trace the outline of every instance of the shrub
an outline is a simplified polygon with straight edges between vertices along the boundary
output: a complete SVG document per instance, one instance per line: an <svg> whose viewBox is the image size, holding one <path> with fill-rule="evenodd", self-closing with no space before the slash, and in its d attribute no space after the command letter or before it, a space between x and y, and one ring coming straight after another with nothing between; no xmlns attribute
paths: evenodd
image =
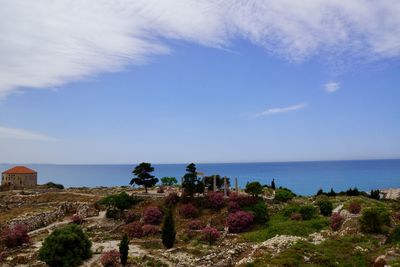
<svg viewBox="0 0 400 267"><path fill-rule="evenodd" d="M49 182L45 184L44 183L44 187L49 188L64 189L64 186L62 184L58 184L53 182Z"/></svg>
<svg viewBox="0 0 400 267"><path fill-rule="evenodd" d="M344 218L338 213L333 213L330 218L330 226L333 231L335 231L339 230L344 220Z"/></svg>
<svg viewBox="0 0 400 267"><path fill-rule="evenodd" d="M296 213L292 213L290 217L291 220L297 221L301 221L302 219L302 215L300 213L294 212Z"/></svg>
<svg viewBox="0 0 400 267"><path fill-rule="evenodd" d="M315 217L317 213L316 208L314 206L310 205L304 205L300 207L299 212L302 216L302 219L305 220L309 220Z"/></svg>
<svg viewBox="0 0 400 267"><path fill-rule="evenodd" d="M390 220L389 215L385 210L379 210L376 208L370 208L372 209L367 209L363 211L362 218L361 216L360 221L361 231L365 233L382 233L383 229L383 225L384 225L390 224Z"/></svg>
<svg viewBox="0 0 400 267"><path fill-rule="evenodd" d="M220 237L220 233L219 232L216 228L208 226L202 230L203 239L209 243L209 245L211 245Z"/></svg>
<svg viewBox="0 0 400 267"><path fill-rule="evenodd" d="M29 242L28 229L26 225L22 224L18 224L12 227L6 227L2 232L1 237L1 241L5 246L9 248L13 248Z"/></svg>
<svg viewBox="0 0 400 267"><path fill-rule="evenodd" d="M85 260L91 257L92 254L91 249L91 242L79 226L74 224L71 224L61 228L54 230L44 241L42 246L39 251L39 259L45 262L52 267L66 267L79 265Z"/></svg>
<svg viewBox="0 0 400 267"><path fill-rule="evenodd" d="M159 233L159 228L157 226L149 224L145 224L147 225L143 225L142 228L143 234L144 236L155 235Z"/></svg>
<svg viewBox="0 0 400 267"><path fill-rule="evenodd" d="M199 230L203 228L204 226L204 224L199 220L192 220L188 222L187 226L188 230Z"/></svg>
<svg viewBox="0 0 400 267"><path fill-rule="evenodd" d="M282 202L286 202L292 199L295 195L293 192L288 189L284 189L280 188L275 191L275 200Z"/></svg>
<svg viewBox="0 0 400 267"><path fill-rule="evenodd" d="M228 214L227 223L230 232L237 233L246 231L250 229L252 225L254 219L254 215L252 213L244 211L236 211L238 212Z"/></svg>
<svg viewBox="0 0 400 267"><path fill-rule="evenodd" d="M152 224L157 225L161 223L163 215L161 210L157 207L156 206L152 206L146 208L143 214L143 220L145 224Z"/></svg>
<svg viewBox="0 0 400 267"><path fill-rule="evenodd" d="M361 210L361 205L359 203L355 202L351 202L349 205L349 212L353 214L359 214Z"/></svg>
<svg viewBox="0 0 400 267"><path fill-rule="evenodd" d="M102 266L107 267L115 267L119 266L119 262L120 254L117 250L114 249L109 251L103 252L100 258L100 263L101 261Z"/></svg>
<svg viewBox="0 0 400 267"><path fill-rule="evenodd" d="M140 216L132 211L128 211L124 216L125 222L127 224L131 223L140 219Z"/></svg>
<svg viewBox="0 0 400 267"><path fill-rule="evenodd" d="M259 198L246 195L236 193L232 193L229 197L229 201L238 203L240 207L243 207L255 205L258 201L258 199Z"/></svg>
<svg viewBox="0 0 400 267"><path fill-rule="evenodd" d="M209 192L207 196L207 206L210 208L217 210L221 209L224 205L224 197L223 193L215 192Z"/></svg>
<svg viewBox="0 0 400 267"><path fill-rule="evenodd" d="M126 226L126 232L129 237L132 237L139 238L143 237L143 234L142 223L138 221L133 221L135 222L130 223L127 225Z"/></svg>
<svg viewBox="0 0 400 267"><path fill-rule="evenodd" d="M189 203L188 204L184 204L181 206L179 211L181 216L185 218L194 218L198 216L198 210L193 204Z"/></svg>
<svg viewBox="0 0 400 267"><path fill-rule="evenodd" d="M109 208L107 208L105 216L107 217L105 218L114 219L119 219L120 217L120 211L118 209L111 207Z"/></svg>
<svg viewBox="0 0 400 267"><path fill-rule="evenodd" d="M237 211L241 210L240 206L237 202L233 201L229 201L228 204L228 212L230 213L237 212Z"/></svg>
<svg viewBox="0 0 400 267"><path fill-rule="evenodd" d="M119 245L120 260L122 265L125 266L127 262L128 257L129 245L129 239L127 235L125 234L124 234L122 239Z"/></svg>
<svg viewBox="0 0 400 267"><path fill-rule="evenodd" d="M173 214L171 208L169 208L166 213L164 217L163 225L162 230L162 242L164 246L168 249L173 247L175 242L176 233L175 228L175 224Z"/></svg>
<svg viewBox="0 0 400 267"><path fill-rule="evenodd" d="M398 227L395 227L389 235L387 241L386 239L386 243L400 243L400 226L396 226Z"/></svg>
<svg viewBox="0 0 400 267"><path fill-rule="evenodd" d="M256 182L251 182L246 184L245 192L253 196L257 196L263 193L263 188L261 184L259 182L255 181Z"/></svg>
<svg viewBox="0 0 400 267"><path fill-rule="evenodd" d="M78 224L78 225L82 224L83 220L82 216L81 216L78 214L74 214L71 218L71 223Z"/></svg>
<svg viewBox="0 0 400 267"><path fill-rule="evenodd" d="M269 216L267 210L267 208L264 201L262 200L260 200L254 205L244 209L247 211L250 211L254 216L254 222L257 223L262 224L268 221L269 220Z"/></svg>
<svg viewBox="0 0 400 267"><path fill-rule="evenodd" d="M161 177L161 182L163 186L173 186L177 184L177 179L174 177L163 177L162 179Z"/></svg>
<svg viewBox="0 0 400 267"><path fill-rule="evenodd" d="M321 215L326 216L331 216L333 208L333 206L332 202L327 199L322 199L318 201L317 204L319 207Z"/></svg>
<svg viewBox="0 0 400 267"><path fill-rule="evenodd" d="M290 204L286 206L282 211L283 216L287 218L290 218L293 213L299 213L300 211L300 206L297 204Z"/></svg>
<svg viewBox="0 0 400 267"><path fill-rule="evenodd" d="M169 193L166 197L165 200L165 204L168 205L174 205L178 203L179 201L179 197L177 193L175 192L171 192L173 193Z"/></svg>
<svg viewBox="0 0 400 267"><path fill-rule="evenodd" d="M106 205L109 208L113 208L117 209L121 211L127 209L128 209L140 202L142 199L132 196L129 195L125 192L120 192L122 193L112 195L105 197L98 202L98 203L102 205Z"/></svg>

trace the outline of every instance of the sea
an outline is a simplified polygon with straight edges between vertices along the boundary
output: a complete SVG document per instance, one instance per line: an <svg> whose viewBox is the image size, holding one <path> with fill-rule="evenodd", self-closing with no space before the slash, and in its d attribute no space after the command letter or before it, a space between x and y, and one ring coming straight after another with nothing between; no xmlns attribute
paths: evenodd
<svg viewBox="0 0 400 267"><path fill-rule="evenodd" d="M314 195L320 188L326 191L333 188L336 192L356 187L360 190L368 191L372 189L400 188L400 158L391 160L364 160L330 161L289 162L259 163L220 163L196 164L198 171L208 175L218 174L229 177L233 186L234 178L238 179L239 186L243 188L249 181L258 181L262 184L270 184L274 178L277 187L281 186L289 188L299 195ZM67 187L127 186L133 176L132 171L136 164L73 165L53 164L22 164L37 171L39 185L50 181L62 184ZM154 175L159 178L166 176L176 177L179 182L185 171L186 164L154 164ZM19 164L0 164L0 171L2 172L7 169Z"/></svg>

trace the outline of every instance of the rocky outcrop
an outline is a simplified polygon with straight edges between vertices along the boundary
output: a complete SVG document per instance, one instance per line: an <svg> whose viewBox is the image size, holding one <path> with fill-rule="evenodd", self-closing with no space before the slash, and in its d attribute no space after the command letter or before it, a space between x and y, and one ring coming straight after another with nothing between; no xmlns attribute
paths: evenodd
<svg viewBox="0 0 400 267"><path fill-rule="evenodd" d="M45 211L37 214L29 215L24 216L13 219L7 222L8 226L13 226L19 224L24 224L28 227L28 231L32 231L46 226L64 217L69 214L78 214L84 218L87 217L98 216L98 211L91 206L86 203L74 202L62 202L57 209L49 211Z"/></svg>

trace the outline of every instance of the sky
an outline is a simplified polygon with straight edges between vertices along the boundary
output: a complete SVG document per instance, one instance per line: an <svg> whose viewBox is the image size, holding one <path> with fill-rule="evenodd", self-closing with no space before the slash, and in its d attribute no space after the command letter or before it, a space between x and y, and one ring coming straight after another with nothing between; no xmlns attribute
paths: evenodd
<svg viewBox="0 0 400 267"><path fill-rule="evenodd" d="M49 1L0 0L0 162L9 163L109 164L146 162L159 163L173 163L256 162L400 158L400 2L396 0L306 0L253 1L225 0L183 1L123 0Z"/></svg>

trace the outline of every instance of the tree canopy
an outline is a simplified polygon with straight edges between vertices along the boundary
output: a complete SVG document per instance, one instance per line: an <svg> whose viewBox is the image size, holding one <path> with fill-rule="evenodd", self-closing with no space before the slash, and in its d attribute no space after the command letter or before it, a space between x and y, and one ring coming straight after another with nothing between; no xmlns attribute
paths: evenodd
<svg viewBox="0 0 400 267"><path fill-rule="evenodd" d="M159 180L149 173L154 172L154 168L150 165L152 164L143 162L136 166L132 173L137 176L130 181L130 185L134 185L135 184L140 186L144 186L146 192L147 194L147 188L149 187L153 187L158 181Z"/></svg>
<svg viewBox="0 0 400 267"><path fill-rule="evenodd" d="M195 164L191 162L186 168L186 173L183 177L183 180L182 187L184 190L184 194L187 196L192 196L196 193L203 193L204 191L204 183L198 178Z"/></svg>

